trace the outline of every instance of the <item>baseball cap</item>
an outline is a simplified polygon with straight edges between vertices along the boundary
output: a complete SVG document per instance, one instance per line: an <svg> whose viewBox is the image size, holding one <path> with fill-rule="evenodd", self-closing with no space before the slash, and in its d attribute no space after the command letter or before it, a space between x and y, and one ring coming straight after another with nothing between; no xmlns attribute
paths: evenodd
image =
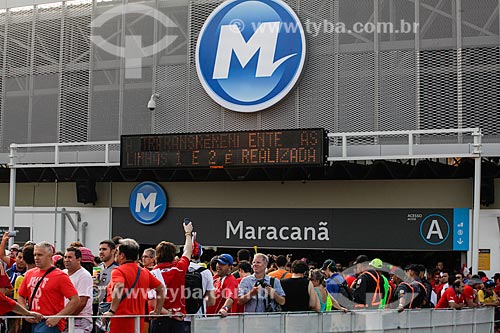
<svg viewBox="0 0 500 333"><path fill-rule="evenodd" d="M81 258L81 262L84 263L93 263L94 261L94 257L90 249L89 249L85 247L80 247L79 250L80 250L82 255Z"/></svg>
<svg viewBox="0 0 500 333"><path fill-rule="evenodd" d="M328 260L325 260L321 268L321 270L326 270L328 267L331 271L332 270L334 269L336 264L334 260L330 259L326 259Z"/></svg>
<svg viewBox="0 0 500 333"><path fill-rule="evenodd" d="M63 258L61 255L57 254L52 256L53 264L55 265L59 259Z"/></svg>
<svg viewBox="0 0 500 333"><path fill-rule="evenodd" d="M356 259L354 263L355 264L360 264L368 261L368 257L365 255L359 255Z"/></svg>
<svg viewBox="0 0 500 333"><path fill-rule="evenodd" d="M472 278L468 280L467 284L470 286L472 286L476 284L481 284L483 283L481 279L477 278Z"/></svg>
<svg viewBox="0 0 500 333"><path fill-rule="evenodd" d="M198 258L202 256L203 252L202 245L195 241L194 240L192 248L192 252L191 257L194 258Z"/></svg>
<svg viewBox="0 0 500 333"><path fill-rule="evenodd" d="M221 264L228 265L232 265L234 260L232 256L228 254L221 254L217 259L217 261Z"/></svg>
<svg viewBox="0 0 500 333"><path fill-rule="evenodd" d="M20 246L18 244L14 244L10 247L10 251L17 251L17 253L20 249Z"/></svg>
<svg viewBox="0 0 500 333"><path fill-rule="evenodd" d="M417 273L421 272L420 271L420 269L419 265L415 264L412 264L408 266L407 265L406 270L411 270Z"/></svg>
<svg viewBox="0 0 500 333"><path fill-rule="evenodd" d="M369 264L371 266L377 269L382 269L383 265L383 263L381 259L377 258L373 259Z"/></svg>
<svg viewBox="0 0 500 333"><path fill-rule="evenodd" d="M487 288L494 288L496 286L495 282L491 280L487 280L484 284L484 287Z"/></svg>

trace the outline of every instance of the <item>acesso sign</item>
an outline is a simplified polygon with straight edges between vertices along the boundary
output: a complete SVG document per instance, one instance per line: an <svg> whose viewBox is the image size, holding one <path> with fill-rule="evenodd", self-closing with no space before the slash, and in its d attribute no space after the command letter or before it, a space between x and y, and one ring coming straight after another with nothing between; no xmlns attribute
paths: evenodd
<svg viewBox="0 0 500 333"><path fill-rule="evenodd" d="M225 108L241 112L254 112L270 107L285 97L298 81L304 65L306 53L306 46L304 30L297 16L287 4L280 0L230 0L224 2L212 12L201 29L198 40L196 54L196 63L198 76L204 89L213 100Z"/></svg>
<svg viewBox="0 0 500 333"><path fill-rule="evenodd" d="M148 225L156 223L162 218L166 211L167 205L167 197L162 187L158 184L153 182L147 181L139 184L134 188L130 195L129 202L129 208L132 215L136 221L142 224Z"/></svg>

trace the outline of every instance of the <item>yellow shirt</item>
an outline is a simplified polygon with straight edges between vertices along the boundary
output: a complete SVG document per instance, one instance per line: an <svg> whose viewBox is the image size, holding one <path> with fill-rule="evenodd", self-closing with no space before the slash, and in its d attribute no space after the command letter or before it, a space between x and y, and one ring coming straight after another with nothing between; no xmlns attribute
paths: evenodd
<svg viewBox="0 0 500 333"><path fill-rule="evenodd" d="M481 303L486 304L493 303L497 301L497 297L494 291L491 296L485 297L485 294L483 290L479 290L478 293L478 301Z"/></svg>
<svg viewBox="0 0 500 333"><path fill-rule="evenodd" d="M19 275L16 279L14 285L14 299L17 300L18 298L18 291L21 285L24 278L24 275Z"/></svg>

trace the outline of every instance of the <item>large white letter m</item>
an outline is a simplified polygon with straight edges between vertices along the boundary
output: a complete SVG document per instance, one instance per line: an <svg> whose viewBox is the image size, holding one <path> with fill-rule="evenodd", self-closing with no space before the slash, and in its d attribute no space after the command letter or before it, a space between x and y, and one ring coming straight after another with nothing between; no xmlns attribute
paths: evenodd
<svg viewBox="0 0 500 333"><path fill-rule="evenodd" d="M141 207L145 207L144 208L148 207L148 211L151 213L155 212L161 205L155 206L157 193L151 193L145 198L143 193L138 193L137 195L135 211L137 213L141 211Z"/></svg>
<svg viewBox="0 0 500 333"><path fill-rule="evenodd" d="M246 43L237 25L225 25L221 27L214 69L213 75L213 79L227 79L229 75L230 64L233 51L243 69L256 53L260 49L257 65L255 77L270 77L274 72L283 62L296 55L297 53L288 55L274 62L276 46L281 23L279 22L268 22L262 23Z"/></svg>

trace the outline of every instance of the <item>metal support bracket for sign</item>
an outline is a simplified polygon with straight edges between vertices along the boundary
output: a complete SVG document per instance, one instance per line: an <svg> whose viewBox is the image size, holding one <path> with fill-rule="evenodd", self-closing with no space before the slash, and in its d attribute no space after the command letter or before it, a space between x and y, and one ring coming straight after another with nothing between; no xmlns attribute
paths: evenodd
<svg viewBox="0 0 500 333"><path fill-rule="evenodd" d="M11 221L10 226L11 230L15 230L15 213L28 213L28 211L16 211L15 207L16 187L16 169L21 168L73 167L88 167L111 166L119 166L119 151L120 141L98 141L95 142L53 143L21 144L11 144L9 154L10 181L9 196L9 205ZM79 237L81 217L79 212L77 212L77 223L74 222L70 214L74 212L63 210L50 213L61 214L63 232L65 225L65 219L68 219ZM13 245L14 239L10 237L9 244ZM86 228L88 224L82 224L82 228ZM83 239L86 233L82 229Z"/></svg>

